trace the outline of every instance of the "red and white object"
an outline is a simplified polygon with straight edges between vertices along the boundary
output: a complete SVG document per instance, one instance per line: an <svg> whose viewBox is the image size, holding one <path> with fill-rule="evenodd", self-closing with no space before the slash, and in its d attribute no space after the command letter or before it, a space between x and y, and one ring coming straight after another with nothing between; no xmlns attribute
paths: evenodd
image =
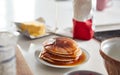
<svg viewBox="0 0 120 75"><path fill-rule="evenodd" d="M93 26L92 15L93 17L92 12L93 12L92 9L92 0L74 0L74 4L73 8L74 10L73 25L73 38L83 40L89 40L93 37L94 33Z"/></svg>

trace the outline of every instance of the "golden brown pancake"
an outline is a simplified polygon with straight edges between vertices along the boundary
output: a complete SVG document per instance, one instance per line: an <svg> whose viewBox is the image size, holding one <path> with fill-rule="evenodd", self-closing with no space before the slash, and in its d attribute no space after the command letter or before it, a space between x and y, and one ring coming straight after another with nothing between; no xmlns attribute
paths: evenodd
<svg viewBox="0 0 120 75"><path fill-rule="evenodd" d="M69 38L63 37L55 37L57 38L53 38L52 40L47 40L44 44L44 49L40 55L39 57L46 61L51 62L49 63L60 64L68 64L72 63L76 60L78 60L78 59L82 53L81 49L80 49L75 41Z"/></svg>
<svg viewBox="0 0 120 75"><path fill-rule="evenodd" d="M75 59L76 57L81 55L82 53L82 52L79 47L76 51L71 54L59 54L52 52L50 51L52 50L46 50L45 48L45 51L51 54L56 55L62 57L67 57Z"/></svg>
<svg viewBox="0 0 120 75"><path fill-rule="evenodd" d="M48 51L54 53L59 54L73 54L73 52L77 49L77 45L75 41L69 38L63 37L58 37L53 39L56 40L52 43L51 44L47 44L44 46L45 50L50 50ZM48 43L49 43L49 42L48 41Z"/></svg>
<svg viewBox="0 0 120 75"><path fill-rule="evenodd" d="M42 52L42 57L48 58L52 60L59 61L71 61L75 60L75 59L67 57L62 57L48 53L49 52L44 52L43 54Z"/></svg>

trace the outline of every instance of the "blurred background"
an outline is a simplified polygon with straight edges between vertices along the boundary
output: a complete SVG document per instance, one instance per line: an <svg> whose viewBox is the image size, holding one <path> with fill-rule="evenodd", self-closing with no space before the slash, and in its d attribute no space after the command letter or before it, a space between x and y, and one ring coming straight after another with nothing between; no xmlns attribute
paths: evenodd
<svg viewBox="0 0 120 75"><path fill-rule="evenodd" d="M60 28L64 28L64 25L68 26L66 27L70 27L72 26L73 10L73 0L0 0L0 28L8 27L12 24L11 23L16 21L18 22L29 21L34 20L39 17L43 17L46 21L47 26L48 25L55 26L57 25ZM96 9L96 5L98 0L93 0L94 16L94 25L97 27L101 27L107 25L109 25L110 27L106 27L109 28L111 27L113 30L113 25L115 26L119 26L118 29L120 29L120 9L119 11L120 5L120 0L114 0L110 1L112 2L111 6L107 7L106 7L102 10L98 10ZM100 28L95 28L98 29ZM111 26L112 25L112 27Z"/></svg>

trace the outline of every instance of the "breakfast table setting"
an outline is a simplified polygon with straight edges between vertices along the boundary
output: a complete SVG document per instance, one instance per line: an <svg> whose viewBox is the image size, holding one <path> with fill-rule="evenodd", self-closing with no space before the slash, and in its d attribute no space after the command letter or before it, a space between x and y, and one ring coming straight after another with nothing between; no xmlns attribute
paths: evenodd
<svg viewBox="0 0 120 75"><path fill-rule="evenodd" d="M12 22L16 27L17 33L19 33L17 36L17 43L15 47L16 65L16 74L19 75L119 75L120 73L119 67L120 65L119 57L120 53L119 49L118 49L120 45L119 40L120 42L120 13L119 15L120 10L118 10L120 6L119 4L120 2L119 0L112 0L112 5L101 10L97 10L96 7L96 0L43 0L36 0L35 5L35 13L34 17L29 18L28 16L34 16L30 14L29 14L30 10L26 11L21 15L25 17L23 18L15 17L14 22ZM113 45L116 50L116 56L117 55L118 55L118 59L110 57L109 56L105 50L110 50L108 47L112 48ZM109 60L112 62L114 66L110 66L110 64ZM82 1L83 3L83 7L85 11L82 11ZM3 47L0 42L0 48L2 48ZM116 69L112 71L111 72L112 68ZM87 13L87 17L86 19L86 15ZM111 52L114 54L115 52ZM22 10L21 8L20 11ZM80 15L83 14L82 16Z"/></svg>
<svg viewBox="0 0 120 75"><path fill-rule="evenodd" d="M71 13L67 14L69 15L69 17L66 17L66 22L62 21L61 17L58 16L57 18L59 19L56 20L59 20L57 24L61 24L61 25L56 25L60 28L59 29L56 33L52 34L48 35L50 36L41 37L36 39L32 39L32 40L22 35L19 36L19 38L18 42L19 48L24 57L26 61L26 62L31 70L31 71L33 74L34 75L63 75L70 72L75 71L90 71L100 73L100 75L107 75L107 72L104 66L104 63L102 58L99 52L100 48L100 42L108 38L113 37L119 36L120 25L116 23L120 21L115 22L112 22L113 18L107 18L109 17L109 13L107 16L106 13L110 11L115 10L114 8L118 5L115 6L110 8L106 8L106 10L102 11L95 11L95 17L94 15L95 23L95 34L93 38L89 40L83 40L75 39L76 43L77 42L79 47L84 50L88 52L89 54L89 58L85 63L81 64L78 66L72 66L72 68L68 67L66 67L62 66L62 67L54 65L49 64L43 61L43 62L38 58L39 54L37 51L40 52L42 48L44 42L49 39L52 38L60 36L64 37L72 38L71 30L69 29L71 29L68 25L71 25L71 22L69 22L71 16L68 14L72 14ZM62 10L60 12L64 11L64 10L68 9L68 12L71 10L67 8L67 7L64 9L62 9L65 4L63 4L68 2L68 5L69 8L72 6L69 6L70 5L71 1L67 0L69 1L58 2L58 9ZM117 35L113 36L107 36L114 33L114 29L115 30ZM104 15L106 16L105 20L102 20L102 17L98 15ZM111 33L107 30L113 30L113 33ZM105 35L106 36L100 36L104 33ZM62 27L63 24L64 26L65 28ZM50 20L46 20L46 22L48 21ZM67 24L65 26L64 23ZM62 15L61 16L65 14L60 14ZM69 28L68 29L64 29L66 28ZM105 21L106 19L107 21L107 22ZM62 22L63 22L63 23L59 23ZM115 3L117 3L116 1ZM103 32L107 32L105 33ZM100 38L102 37L102 39ZM36 56L37 54L37 58ZM112 24L114 25L111 25Z"/></svg>

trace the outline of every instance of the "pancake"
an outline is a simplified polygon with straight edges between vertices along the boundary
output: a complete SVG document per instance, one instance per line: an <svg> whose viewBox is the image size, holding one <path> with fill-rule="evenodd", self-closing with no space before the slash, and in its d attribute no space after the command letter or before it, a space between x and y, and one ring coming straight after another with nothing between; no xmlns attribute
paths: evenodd
<svg viewBox="0 0 120 75"><path fill-rule="evenodd" d="M45 52L41 54L43 55L41 57L47 58L52 60L59 61L71 61L76 60L74 58L64 57L62 57L48 53L49 52Z"/></svg>
<svg viewBox="0 0 120 75"><path fill-rule="evenodd" d="M42 57L42 59L50 63L60 65L72 64L74 61L66 61L68 62L62 61L58 61L52 60L48 58L44 57Z"/></svg>
<svg viewBox="0 0 120 75"><path fill-rule="evenodd" d="M59 38L54 38L55 41L50 44L49 43L49 42L45 44L47 45L44 45L45 50L47 50L52 53L61 54L68 54L66 55L70 54L74 54L72 53L77 49L77 45L75 41L69 38L63 37L57 37Z"/></svg>
<svg viewBox="0 0 120 75"><path fill-rule="evenodd" d="M51 54L52 54L62 57L67 57L75 59L76 57L81 55L82 53L82 52L79 47L76 51L71 54L59 54L55 53L50 50L46 50L45 48L45 52L46 51Z"/></svg>
<svg viewBox="0 0 120 75"><path fill-rule="evenodd" d="M77 43L72 39L64 37L58 37L51 39L44 42L43 46L44 48L42 52L40 53L39 57L48 62L56 64L64 64L62 65L66 64L70 64L75 62L73 61L77 61L81 55L82 54L82 50L78 47Z"/></svg>
<svg viewBox="0 0 120 75"><path fill-rule="evenodd" d="M53 60L50 56L49 54L44 53L40 55L40 59L41 58L46 61L50 63L61 65L70 64L74 62L73 58L72 60L65 61L67 60Z"/></svg>
<svg viewBox="0 0 120 75"><path fill-rule="evenodd" d="M65 54L63 55L68 54L73 54L73 52L77 49L75 48L76 49L64 47L60 47L53 45L48 45L44 47L46 51L47 50L50 52L58 54Z"/></svg>

